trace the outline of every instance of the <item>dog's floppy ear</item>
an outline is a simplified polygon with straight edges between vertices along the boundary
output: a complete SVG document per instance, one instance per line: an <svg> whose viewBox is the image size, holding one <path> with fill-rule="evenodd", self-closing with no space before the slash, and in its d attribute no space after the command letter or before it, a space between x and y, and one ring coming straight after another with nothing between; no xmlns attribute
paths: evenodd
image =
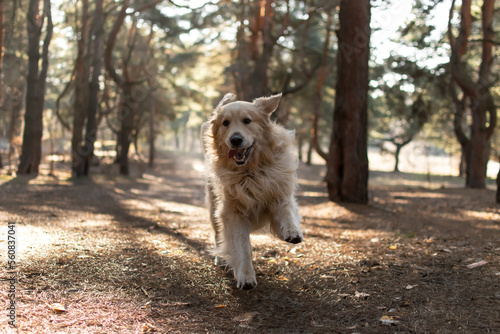
<svg viewBox="0 0 500 334"><path fill-rule="evenodd" d="M226 93L228 94L225 94L221 101L218 104L216 108L216 110L220 108L222 106L231 102L235 101L236 99L236 98L235 94L231 93Z"/></svg>
<svg viewBox="0 0 500 334"><path fill-rule="evenodd" d="M280 92L279 94L273 95L269 97L261 97L254 100L253 103L257 108L263 111L267 114L270 114L276 110L278 106L281 99L282 95Z"/></svg>

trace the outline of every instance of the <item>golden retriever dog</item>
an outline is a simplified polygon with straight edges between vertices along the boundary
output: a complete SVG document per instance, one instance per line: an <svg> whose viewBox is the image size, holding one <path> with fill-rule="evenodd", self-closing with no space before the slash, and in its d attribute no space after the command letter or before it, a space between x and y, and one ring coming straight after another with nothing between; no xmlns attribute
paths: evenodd
<svg viewBox="0 0 500 334"><path fill-rule="evenodd" d="M257 282L252 263L252 250L250 242L250 233L269 225L272 233L283 240L292 243L300 243L303 239L300 227L300 217L296 200L294 196L297 183L296 171L298 166L294 145L294 133L271 121L270 116L277 108L282 94L258 98L252 102L236 101L234 94L228 93L218 104L209 120L202 125L202 132L207 178L207 201L209 206L211 222L215 233L215 247L216 263L227 265L232 269L238 288L250 289L256 286Z"/></svg>

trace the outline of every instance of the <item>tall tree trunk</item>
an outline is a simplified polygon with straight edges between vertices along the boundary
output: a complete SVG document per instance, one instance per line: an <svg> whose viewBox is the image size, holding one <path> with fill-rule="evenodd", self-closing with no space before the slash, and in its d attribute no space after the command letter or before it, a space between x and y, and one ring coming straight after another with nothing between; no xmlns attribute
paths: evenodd
<svg viewBox="0 0 500 334"><path fill-rule="evenodd" d="M17 173L20 174L38 174L41 160L41 143L43 131L43 114L47 73L48 69L48 50L52 35L53 27L51 13L51 5L50 0L44 0L43 12L42 16L39 10L39 4L40 0L30 0L28 8L27 19L28 47L28 70L26 100L25 123L21 159ZM43 24L47 17L46 35L43 44L42 55L40 55L40 43ZM40 56L42 59L42 65L41 70L39 67Z"/></svg>
<svg viewBox="0 0 500 334"><path fill-rule="evenodd" d="M496 108L490 90L492 83L492 78L491 67L493 59L492 55L493 43L495 37L492 24L494 8L494 0L484 0L482 8L482 30L483 34L482 47L482 59L479 71L479 77L475 87L476 94L472 96L471 105L472 119L470 148L469 153L469 173L467 176L467 186L473 188L485 188L486 184L487 166L490 154L490 141L496 127L497 119Z"/></svg>
<svg viewBox="0 0 500 334"><path fill-rule="evenodd" d="M270 36L273 22L272 16L274 15L273 5L274 0L259 0L254 2L254 15L250 24L251 35L247 41L245 30L246 25L242 22L237 35L237 40L238 48L237 52L235 77L236 81L237 94L241 96L244 100L250 101L258 97L269 94L268 81L268 69L273 50L276 40ZM247 20L249 17L242 17L242 20Z"/></svg>
<svg viewBox="0 0 500 334"><path fill-rule="evenodd" d="M89 79L89 69L88 60L87 39L88 33L87 29L88 11L88 0L82 0L82 5L81 24L79 34L79 39L77 45L77 57L75 61L74 82L75 89L74 92L73 115L72 138L72 165L73 175L79 177L84 175L84 161L86 153L84 150L83 131L88 109L89 89L88 85Z"/></svg>
<svg viewBox="0 0 500 334"><path fill-rule="evenodd" d="M453 124L454 126L454 132L457 139L460 145L461 149L461 157L459 165L459 176L462 177L466 176L467 163L468 157L468 152L470 145L470 139L466 134L464 128L466 124L465 121L465 115L466 103L467 99L465 95L459 100L456 90L454 79L452 78L449 85L449 90L455 107L454 120Z"/></svg>
<svg viewBox="0 0 500 334"><path fill-rule="evenodd" d="M486 172L490 151L490 141L495 129L497 121L496 108L490 91L490 87L492 83L491 66L493 60L492 51L494 40L494 33L492 23L494 8L494 0L484 0L482 8L482 59L476 83L466 68L466 64L463 58L467 51L468 39L470 35L472 19L471 10L471 0L463 0L461 8L461 20L459 33L456 39L453 35L451 25L451 19L453 15L455 0L450 8L448 35L451 47L450 66L454 82L459 86L463 93L464 97L460 106L455 92L451 91L458 112L464 107L466 98L470 100L472 120L470 135L467 145L463 145L461 138L457 135L463 149L465 148L466 166L466 186L473 188L485 188Z"/></svg>
<svg viewBox="0 0 500 334"><path fill-rule="evenodd" d="M131 142L132 138L132 134L134 127L134 115L133 111L132 88L133 86L130 84L125 84L123 88L123 92L120 103L120 113L121 125L118 137L120 149L118 158L119 160L119 170L121 175L129 175L129 161L128 156Z"/></svg>
<svg viewBox="0 0 500 334"><path fill-rule="evenodd" d="M311 144L322 159L328 162L328 155L321 147L319 143L318 127L318 123L323 100L323 87L328 73L327 69L329 46L330 36L332 28L333 14L333 7L327 12L327 16L325 41L323 47L323 53L321 58L319 71L315 89L315 96L313 102L311 124ZM310 162L308 156L308 162Z"/></svg>
<svg viewBox="0 0 500 334"><path fill-rule="evenodd" d="M83 167L83 175L88 176L89 170L94 154L94 146L97 135L97 116L98 108L99 80L102 70L102 55L103 33L102 27L103 15L103 0L96 0L95 5L96 5L93 24L91 32L91 38L92 42L91 51L92 51L91 78L89 85L89 99L87 113L87 122L85 136L85 146L84 151L85 153Z"/></svg>
<svg viewBox="0 0 500 334"><path fill-rule="evenodd" d="M276 4L274 0L257 0L253 2L242 0L239 7L241 11L238 18L240 25L237 32L236 41L237 46L234 52L233 61L231 68L237 95L243 99L249 101L259 97L271 94L271 90L269 86L269 80L268 71L273 55L273 50L279 38L284 35L290 23L290 8L288 0L286 4L287 11L278 23L275 10ZM302 83L297 84L294 88L289 90L283 89L283 95L297 91L303 88L313 76L310 72L308 78Z"/></svg>
<svg viewBox="0 0 500 334"><path fill-rule="evenodd" d="M338 61L338 72L333 126L326 178L329 197L330 201L343 202L368 203L368 169L367 146L367 123L368 69L370 30L370 0L341 0L340 5L340 28L338 34L338 44L339 48Z"/></svg>
<svg viewBox="0 0 500 334"><path fill-rule="evenodd" d="M126 91L131 91L127 87L125 78L117 72L113 64L113 60L112 55L117 36L126 16L126 12L131 1L125 0L109 35L105 52L105 66L108 73L121 91L119 111L119 115L121 122L121 126L117 136L117 154L116 159L120 166L120 174L124 175L128 175L129 171L128 166L128 153L130 142L130 133L127 133L129 127L131 133L133 127L125 125L124 123L130 123L129 119L131 114L130 110L127 107L127 99L129 95L127 95Z"/></svg>
<svg viewBox="0 0 500 334"><path fill-rule="evenodd" d="M118 142L119 150L117 158L120 166L120 175L129 175L128 154L135 127L138 120L136 116L138 105L144 97L140 94L133 94L135 88L137 88L140 81L137 73L130 75L128 65L135 42L135 35L137 32L137 21L134 17L130 32L128 44L129 50L128 56L123 62L122 71L123 75L118 73L113 64L112 53L117 36L127 14L130 2L129 0L125 0L109 35L105 55L105 63L106 69L109 75L117 85L121 91L119 114L121 124L118 136ZM135 13L142 11L155 6L160 1L153 1L136 10ZM146 59L142 59L143 67ZM150 33L149 43L153 34Z"/></svg>
<svg viewBox="0 0 500 334"><path fill-rule="evenodd" d="M3 84L3 67L4 45L4 30L5 32L4 25L4 0L0 0L0 106L2 106L3 102L3 93L4 89ZM3 164L2 155L0 152L0 168L3 168Z"/></svg>

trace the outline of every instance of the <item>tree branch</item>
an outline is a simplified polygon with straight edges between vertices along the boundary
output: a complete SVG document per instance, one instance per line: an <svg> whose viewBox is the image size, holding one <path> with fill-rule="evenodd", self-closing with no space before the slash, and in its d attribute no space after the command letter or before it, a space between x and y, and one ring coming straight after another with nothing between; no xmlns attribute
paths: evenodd
<svg viewBox="0 0 500 334"><path fill-rule="evenodd" d="M114 24L112 29L109 35L107 45L105 52L105 66L110 76L115 82L118 86L122 86L125 82L125 78L117 73L115 67L114 69L112 54L118 33L123 23L126 16L127 16L126 12L129 6L130 0L124 0L122 8L119 13Z"/></svg>

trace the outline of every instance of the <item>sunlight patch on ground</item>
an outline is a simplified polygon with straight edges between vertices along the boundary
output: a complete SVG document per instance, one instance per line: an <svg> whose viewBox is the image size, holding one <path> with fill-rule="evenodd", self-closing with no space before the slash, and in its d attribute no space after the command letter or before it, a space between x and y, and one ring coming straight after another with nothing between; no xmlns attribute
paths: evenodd
<svg viewBox="0 0 500 334"><path fill-rule="evenodd" d="M495 221L500 224L500 214L497 212L491 212L479 211L467 210L463 209L465 210L460 210L461 214L471 218L477 219L481 219Z"/></svg>
<svg viewBox="0 0 500 334"><path fill-rule="evenodd" d="M459 196L455 196L448 194L439 193L425 192L411 191L413 192L390 192L390 196L392 197L411 198L418 198L427 199L438 198L447 199L445 198L452 199L457 199L461 198Z"/></svg>
<svg viewBox="0 0 500 334"><path fill-rule="evenodd" d="M315 205L306 205L301 207L300 213L307 216L309 218L320 218L335 219L351 214L351 211L344 207L342 207L331 202L326 202L328 203L323 203Z"/></svg>
<svg viewBox="0 0 500 334"><path fill-rule="evenodd" d="M20 260L30 258L35 254L41 256L51 253L51 245L55 243L59 240L59 233L53 231L49 231L30 225L26 225L16 224L16 257ZM5 244L6 237L4 231L2 231L0 244L2 249L6 249Z"/></svg>
<svg viewBox="0 0 500 334"><path fill-rule="evenodd" d="M203 214L208 216L208 213L206 209L195 206L189 204L185 204L176 202L163 201L159 200L154 200L154 204L160 209L169 213L177 213L187 215L199 215Z"/></svg>
<svg viewBox="0 0 500 334"><path fill-rule="evenodd" d="M155 208L155 206L147 202L141 200L131 199L125 199L120 202L127 206L131 207L135 209L146 210L154 210Z"/></svg>
<svg viewBox="0 0 500 334"><path fill-rule="evenodd" d="M300 179L299 177L298 182L301 186L307 185L305 186L316 186L321 185L324 183L322 182L318 182L318 180L309 180L301 178Z"/></svg>
<svg viewBox="0 0 500 334"><path fill-rule="evenodd" d="M164 179L165 178L159 177L157 177L153 175L145 173L142 178L146 180L148 180L152 181L156 183L163 183Z"/></svg>
<svg viewBox="0 0 500 334"><path fill-rule="evenodd" d="M298 196L313 197L318 197L323 198L328 196L329 195L325 192L315 192L311 191L301 192L300 191L296 193Z"/></svg>
<svg viewBox="0 0 500 334"><path fill-rule="evenodd" d="M475 227L478 228L482 229L491 230L500 231L500 227L499 225L495 225L491 224L490 225L484 224L476 224Z"/></svg>
<svg viewBox="0 0 500 334"><path fill-rule="evenodd" d="M114 223L111 217L109 218L101 219L97 220L95 219L91 219L81 220L78 225L78 227L82 228L85 227L103 227L108 226L114 224Z"/></svg>

